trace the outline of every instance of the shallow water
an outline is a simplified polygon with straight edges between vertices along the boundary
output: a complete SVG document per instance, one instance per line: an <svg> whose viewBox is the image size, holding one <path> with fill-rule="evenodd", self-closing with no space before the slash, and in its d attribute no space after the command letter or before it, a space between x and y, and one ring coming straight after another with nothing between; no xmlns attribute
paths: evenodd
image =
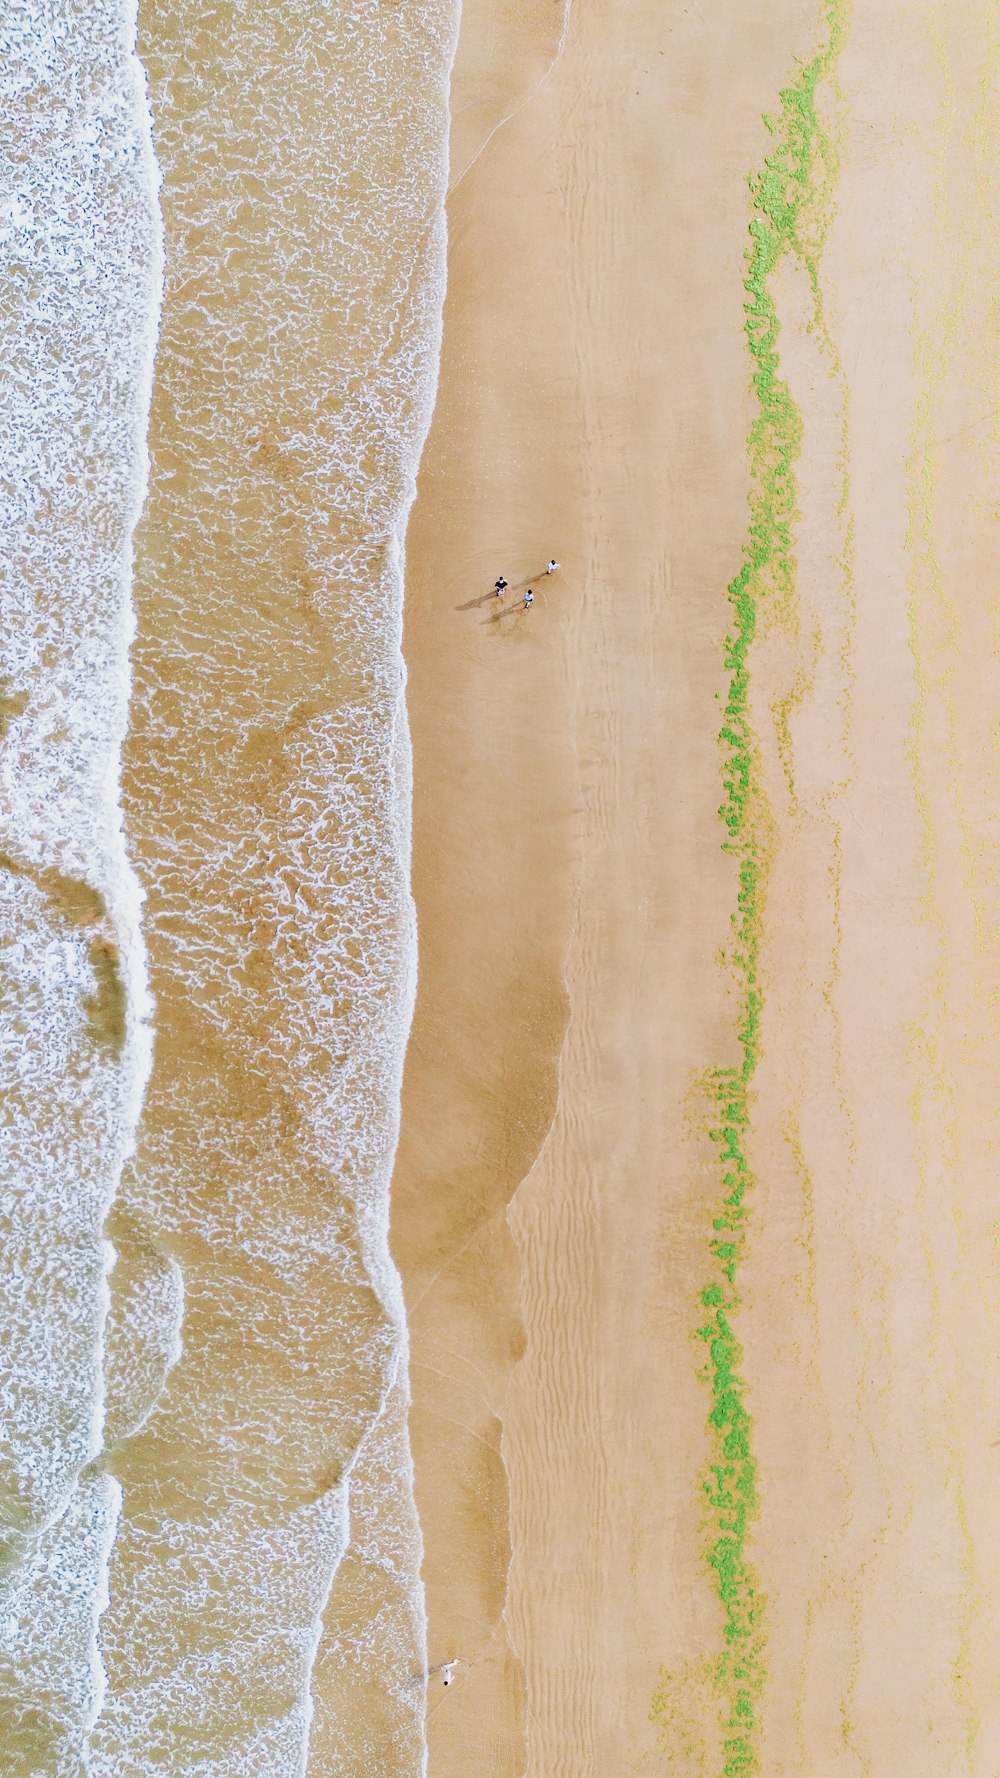
<svg viewBox="0 0 1000 1778"><path fill-rule="evenodd" d="M120 1L31 0L4 29L6 145L0 180L5 306L3 810L5 1160L2 1505L10 1552L0 1616L0 1689L21 1725L10 1742L15 1772L282 1774L302 1771L315 1711L315 1772L420 1771L423 1758L423 1614L405 1422L405 1324L387 1244L387 1197L416 959L409 889L409 766L400 647L402 535L433 395L443 294L447 79L456 25L454 0L198 6L150 0L135 21ZM133 695L128 707L129 539L144 489L146 410L160 276L160 235L142 70L148 78L165 238L165 284L149 426L149 493L135 537Z"/></svg>
<svg viewBox="0 0 1000 1778"><path fill-rule="evenodd" d="M127 7L99 2L82 9L51 0L6 10L0 32L0 353L0 855L0 1064L3 1080L3 1187L0 1196L0 1522L3 1545L0 1628L5 1770L11 1773L75 1772L102 1690L94 1637L118 1502L117 1484L90 1468L101 1449L104 1390L102 1360L111 1252L103 1227L133 1135L148 1059L145 969L138 923L138 891L123 850L117 768L128 698L129 538L143 493L148 390L159 281L159 227L146 105Z"/></svg>

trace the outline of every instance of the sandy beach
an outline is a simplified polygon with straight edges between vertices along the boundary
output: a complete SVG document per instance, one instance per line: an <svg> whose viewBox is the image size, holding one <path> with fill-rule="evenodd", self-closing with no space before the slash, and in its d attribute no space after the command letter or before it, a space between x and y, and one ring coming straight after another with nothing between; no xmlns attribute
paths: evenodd
<svg viewBox="0 0 1000 1778"><path fill-rule="evenodd" d="M422 959L394 1193L394 1250L405 1280L412 1347L413 1437L433 1667L457 1659L454 1685L430 1692L431 1777L688 1775L993 1771L997 1751L992 1386L997 1280L988 1186L996 1116L982 1061L993 1050L995 746L987 731L997 662L986 602L998 547L988 483L996 467L996 253L989 234L997 46L991 9L777 6L764 17L575 0L560 49L540 78L552 8L520 8L499 81L495 10L466 6L454 83L449 273L440 391L409 534L406 642L415 763L414 874ZM729 600L755 509L748 436L760 410L743 323L752 175L786 129L807 170L770 281L795 479L791 548L778 540L761 570L749 697L763 1032L746 1098L750 1220L730 1305L751 1440L749 1528L734 1613L751 1600L754 1679L718 1679L726 1613L706 1481L735 1448L714 1442L704 1325L720 1199L712 1079L740 1066L745 966L730 948L741 883L719 819ZM502 609L489 591L501 571L513 588Z"/></svg>
<svg viewBox="0 0 1000 1778"><path fill-rule="evenodd" d="M18 1L1 29L0 854L0 1267L0 1719L9 1778L968 1778L1000 1772L1000 249L1000 0L388 0Z"/></svg>
<svg viewBox="0 0 1000 1778"><path fill-rule="evenodd" d="M406 642L415 762L415 879L422 961L394 1195L394 1244L407 1287L413 1358L413 1432L433 1662L459 1657L459 1682L430 1707L432 1771L489 1773L653 1770L662 1754L651 1710L661 1667L681 1664L712 1638L714 1605L700 1573L698 1484L708 1445L691 1328L704 1261L706 1155L689 1107L692 1073L732 1038L715 954L727 927L732 875L715 830L725 586L741 553L746 522L745 436L753 413L741 327L746 170L767 140L759 114L782 78L790 40L806 46L810 21L800 8L719 42L696 22L667 21L654 5L631 6L627 27L587 5L573 9L562 54L454 190L441 388L409 536ZM533 611L498 609L488 590L501 570L515 587L529 574L539 599ZM453 111L462 118L462 79L474 80L476 9L464 19ZM737 86L715 80L720 54L742 70ZM550 582L535 575L554 550L563 566Z"/></svg>

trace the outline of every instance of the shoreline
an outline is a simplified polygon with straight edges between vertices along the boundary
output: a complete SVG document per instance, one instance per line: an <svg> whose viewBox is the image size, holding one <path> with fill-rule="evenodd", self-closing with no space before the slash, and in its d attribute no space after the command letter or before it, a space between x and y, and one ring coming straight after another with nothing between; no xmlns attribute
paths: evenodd
<svg viewBox="0 0 1000 1778"><path fill-rule="evenodd" d="M430 1669L458 1661L454 1685L431 1689L428 1720L431 1769L513 1778L524 1769L524 1681L504 1623L510 1556L508 1480L501 1450L502 1413L511 1369L524 1345L517 1306L519 1281L505 1209L542 1143L554 1107L556 1062L565 1027L561 974L569 919L574 783L561 631L574 557L558 541L576 527L563 522L553 538L549 487L535 500L524 484L520 440L539 437L537 383L499 389L483 373L476 335L485 315L516 354L522 317L516 284L529 270L517 248L515 207L491 211L488 251L463 250L463 240L478 231L483 178L519 101L475 61L489 9L466 8L452 100L461 166L463 122L489 132L491 144L449 195L449 274L438 404L422 463L409 537L405 646L414 759L414 883L420 938L418 998L404 1081L402 1133L393 1192L393 1247L406 1284L414 1403L411 1422L419 1510L425 1540ZM536 90L553 26L540 4L519 17L522 36L504 46L508 60ZM535 608L499 607L491 586L502 571L513 587L555 554L565 565L550 585L536 584ZM571 373L564 340L543 329L532 350L543 383L545 349Z"/></svg>

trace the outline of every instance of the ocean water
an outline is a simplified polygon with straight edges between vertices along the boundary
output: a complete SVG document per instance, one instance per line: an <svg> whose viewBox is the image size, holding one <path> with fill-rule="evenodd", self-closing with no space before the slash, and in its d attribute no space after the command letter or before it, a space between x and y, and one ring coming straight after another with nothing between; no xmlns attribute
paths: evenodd
<svg viewBox="0 0 1000 1778"><path fill-rule="evenodd" d="M0 732L3 1123L0 1382L0 1713L5 1771L18 1777L421 1772L426 1657L406 1423L406 1328L387 1243L388 1193L416 965L409 873L409 764L400 645L403 535L434 394L443 296L448 81L458 0L188 1L13 0L0 21L0 405Z"/></svg>
<svg viewBox="0 0 1000 1778"><path fill-rule="evenodd" d="M5 1770L17 1774L76 1771L103 1692L96 1633L119 1502L117 1483L99 1468L103 1440L105 1332L113 1251L104 1227L134 1135L149 1058L149 1007L136 880L126 860L118 785L119 752L128 717L129 547L146 480L145 438L160 276L160 229L147 106L128 7L99 0L75 8L51 2L5 7L0 27L0 352L5 370L0 382L0 1063L3 1081L0 1222L0 1712Z"/></svg>

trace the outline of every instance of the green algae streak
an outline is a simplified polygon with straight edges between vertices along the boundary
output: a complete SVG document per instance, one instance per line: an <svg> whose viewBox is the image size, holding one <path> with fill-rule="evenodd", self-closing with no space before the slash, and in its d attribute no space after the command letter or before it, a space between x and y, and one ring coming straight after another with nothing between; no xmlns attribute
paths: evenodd
<svg viewBox="0 0 1000 1778"><path fill-rule="evenodd" d="M739 984L738 1065L713 1070L708 1083L716 1110L709 1134L719 1150L723 1192L713 1223L713 1275L700 1295L706 1318L698 1333L708 1349L707 1375L714 1396L709 1421L712 1455L705 1487L711 1525L708 1557L724 1614L722 1650L713 1666L713 1690L723 1712L722 1778L748 1778L759 1771L760 1705L765 1673L764 1601L747 1545L758 1502L758 1479L741 1346L735 1330L752 1174L747 1153L754 1076L758 1065L763 1000L759 971L770 824L761 784L749 711L750 655L763 604L789 621L794 611L796 490L795 467L801 445L801 420L779 367L779 319L769 283L783 255L793 253L806 268L818 304L817 266L823 231L821 213L829 182L829 145L816 114L816 91L840 53L846 30L847 0L829 0L823 9L825 43L780 95L780 111L764 120L777 146L749 182L753 205L745 285L746 331L753 363L753 386L760 407L748 439L751 478L749 534L743 565L728 589L734 620L725 644L729 688L722 731L724 799L719 812L726 830L724 849L738 859L738 888L730 959Z"/></svg>

